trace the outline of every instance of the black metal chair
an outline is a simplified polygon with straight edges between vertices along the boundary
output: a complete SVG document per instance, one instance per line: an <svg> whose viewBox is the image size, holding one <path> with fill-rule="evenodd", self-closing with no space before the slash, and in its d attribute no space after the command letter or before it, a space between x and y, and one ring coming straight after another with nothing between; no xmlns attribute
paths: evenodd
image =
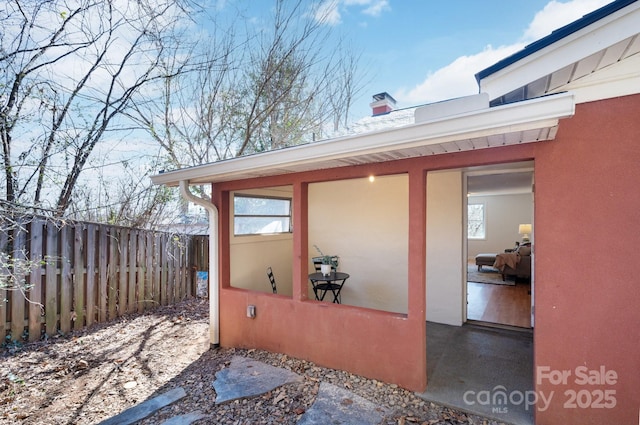
<svg viewBox="0 0 640 425"><path fill-rule="evenodd" d="M275 278L271 267L268 267L267 270L267 275L269 279L272 289L273 293L276 294L277 294L277 290Z"/></svg>
<svg viewBox="0 0 640 425"><path fill-rule="evenodd" d="M345 273L331 272L331 275L327 276L318 273L310 275L310 280L312 285L316 300L323 301L329 291L333 297L333 303L341 304L341 290L349 275Z"/></svg>
<svg viewBox="0 0 640 425"><path fill-rule="evenodd" d="M312 280L312 287L316 300L323 300L325 296L328 291L332 292L334 296L334 302L340 303L339 296L336 296L336 291L340 290L341 285L333 283L318 283ZM323 257L313 257L312 260L314 266L315 272L320 273L323 262ZM333 273L337 272L337 268L334 263L331 266L331 272ZM338 256L331 257L333 258L337 265Z"/></svg>

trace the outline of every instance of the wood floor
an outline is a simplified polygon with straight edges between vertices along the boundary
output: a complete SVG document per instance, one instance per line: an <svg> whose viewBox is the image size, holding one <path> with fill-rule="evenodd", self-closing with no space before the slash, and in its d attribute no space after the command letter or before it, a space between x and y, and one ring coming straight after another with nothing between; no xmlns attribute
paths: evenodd
<svg viewBox="0 0 640 425"><path fill-rule="evenodd" d="M530 293L531 287L530 283L525 283L518 281L515 286L488 284L468 282L467 289L468 294L467 319L472 320L526 328L531 328L531 297Z"/></svg>

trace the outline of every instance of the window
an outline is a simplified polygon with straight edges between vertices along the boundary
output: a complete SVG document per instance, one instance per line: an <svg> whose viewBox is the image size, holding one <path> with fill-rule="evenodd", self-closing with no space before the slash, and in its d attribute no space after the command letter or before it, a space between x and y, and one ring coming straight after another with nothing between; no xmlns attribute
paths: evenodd
<svg viewBox="0 0 640 425"><path fill-rule="evenodd" d="M291 233L291 198L283 198L260 196L234 194L234 235L255 235L268 234Z"/></svg>
<svg viewBox="0 0 640 425"><path fill-rule="evenodd" d="M482 202L477 204L468 204L468 213L467 217L468 231L468 239L485 239L486 235L486 225L485 206Z"/></svg>

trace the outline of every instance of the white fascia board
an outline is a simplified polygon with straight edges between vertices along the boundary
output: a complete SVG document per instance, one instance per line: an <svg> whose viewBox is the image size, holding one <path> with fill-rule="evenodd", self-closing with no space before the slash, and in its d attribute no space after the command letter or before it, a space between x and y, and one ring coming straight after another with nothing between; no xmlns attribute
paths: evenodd
<svg viewBox="0 0 640 425"><path fill-rule="evenodd" d="M573 115L575 111L574 96L570 93L562 93L544 97L439 119L387 130L344 137L306 144L243 157L239 157L184 169L162 173L151 177L153 183L174 186L184 180L194 183L230 181L251 177L257 172L272 169L285 169L293 166L317 163L320 170L322 163L351 157L449 142L512 132L556 126L559 120Z"/></svg>
<svg viewBox="0 0 640 425"><path fill-rule="evenodd" d="M560 40L555 43L525 57L503 69L482 79L479 84L481 92L489 93L491 99L497 98L553 72L563 68L591 55L637 34L640 27L640 2L636 2Z"/></svg>

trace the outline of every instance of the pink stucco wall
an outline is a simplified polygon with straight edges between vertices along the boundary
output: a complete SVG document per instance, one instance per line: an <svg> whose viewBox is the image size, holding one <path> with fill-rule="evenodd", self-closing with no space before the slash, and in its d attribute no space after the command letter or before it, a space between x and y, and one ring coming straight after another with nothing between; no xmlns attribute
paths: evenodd
<svg viewBox="0 0 640 425"><path fill-rule="evenodd" d="M556 140L538 143L428 157L370 165L220 184L214 187L214 201L220 208L221 345L225 346L254 347L285 353L331 367L398 384L408 389L422 391L426 385L425 285L426 249L426 171L535 159L535 294L534 365L541 379L534 389L547 397L553 392L550 404L536 413L536 424L578 423L582 424L637 423L640 406L640 282L634 233L640 224L640 95L620 98L578 105L574 117L562 121ZM294 229L306 229L306 184L309 182L405 172L409 174L409 307L407 316L342 305L330 305L307 299L307 240L305 231L294 232L294 287L292 298L229 288L228 229L228 190L284 184L294 185ZM256 305L257 317L249 320L245 314L247 304ZM566 385L552 380L556 373L567 376ZM595 383L603 369L605 383ZM602 394L602 407L592 406ZM572 394L576 395L575 408L570 404ZM590 378L590 383L583 383L583 374Z"/></svg>
<svg viewBox="0 0 640 425"><path fill-rule="evenodd" d="M534 357L540 383L536 390L548 394L554 391L553 402L546 411L538 411L536 424L578 423L583 424L637 424L640 406L640 272L634 231L640 228L640 95L577 105L575 117L562 121L555 142L537 144L535 152L535 283L535 314ZM570 371L564 386L561 379L554 380L553 371ZM603 384L595 383L602 367L608 375ZM585 374L594 377L593 384L583 383ZM603 395L603 407L590 407ZM571 399L574 394L581 398L573 404ZM618 376L614 384L612 372Z"/></svg>

